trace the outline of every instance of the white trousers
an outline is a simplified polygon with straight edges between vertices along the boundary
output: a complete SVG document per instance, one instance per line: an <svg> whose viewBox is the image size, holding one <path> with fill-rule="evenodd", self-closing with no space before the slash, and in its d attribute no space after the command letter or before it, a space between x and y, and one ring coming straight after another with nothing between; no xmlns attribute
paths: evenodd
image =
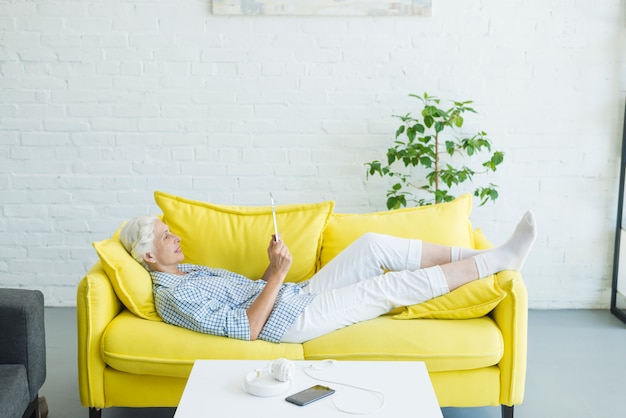
<svg viewBox="0 0 626 418"><path fill-rule="evenodd" d="M418 240L406 239L368 232L355 241L312 277L305 291L317 294L314 299L286 332L281 341L300 343L352 324L374 318L386 313L395 308L420 303L449 292L445 276L439 266L420 269L422 242Z"/></svg>

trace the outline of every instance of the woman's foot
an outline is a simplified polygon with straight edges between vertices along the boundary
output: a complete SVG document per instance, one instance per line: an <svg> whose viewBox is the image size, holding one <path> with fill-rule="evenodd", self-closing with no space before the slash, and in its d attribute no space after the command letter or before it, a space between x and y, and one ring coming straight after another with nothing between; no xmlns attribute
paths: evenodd
<svg viewBox="0 0 626 418"><path fill-rule="evenodd" d="M524 215L511 236L503 245L494 249L480 254L474 257L478 270L480 278L506 270L521 270L537 237L537 228L534 215L531 211L527 211Z"/></svg>

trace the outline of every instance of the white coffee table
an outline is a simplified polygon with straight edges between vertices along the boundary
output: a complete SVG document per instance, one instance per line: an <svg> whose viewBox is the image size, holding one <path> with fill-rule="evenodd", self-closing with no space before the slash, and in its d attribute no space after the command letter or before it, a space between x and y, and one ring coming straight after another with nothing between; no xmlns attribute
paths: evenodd
<svg viewBox="0 0 626 418"><path fill-rule="evenodd" d="M263 398L250 395L243 388L244 376L250 371L266 368L271 361L260 360L196 360L174 418L190 418L216 416L229 418L262 417L281 417L314 418L347 417L351 415L340 411L337 407L352 412L368 412L365 417L385 417L404 416L426 418L443 418L424 362L339 361L332 364L310 361L296 361L296 374L289 389L279 396ZM285 397L316 384L323 384L336 390L335 394L303 407L296 406L285 401ZM380 404L379 399L375 394L333 383L324 382L320 379L339 382L381 392L384 396L384 405L376 411ZM318 370L308 366L319 366Z"/></svg>

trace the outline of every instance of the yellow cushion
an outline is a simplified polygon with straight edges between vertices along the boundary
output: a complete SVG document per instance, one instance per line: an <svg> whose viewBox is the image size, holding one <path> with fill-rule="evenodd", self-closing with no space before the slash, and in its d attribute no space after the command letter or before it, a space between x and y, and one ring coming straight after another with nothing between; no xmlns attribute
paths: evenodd
<svg viewBox="0 0 626 418"><path fill-rule="evenodd" d="M131 312L140 317L146 319L162 321L155 310L151 278L147 270L131 257L124 247L119 239L119 229L110 239L92 243L101 261L103 267L119 299Z"/></svg>
<svg viewBox="0 0 626 418"><path fill-rule="evenodd" d="M487 249L493 248L493 244L487 239L483 232L481 228L476 228L473 232L474 243L473 248L482 250Z"/></svg>
<svg viewBox="0 0 626 418"><path fill-rule="evenodd" d="M426 302L406 307L404 311L393 316L394 319L414 319L421 318L444 319L461 319L476 318L484 316L490 312L506 295L505 291L498 284L497 276L493 275L492 276L471 282L454 290L448 294L438 297Z"/></svg>
<svg viewBox="0 0 626 418"><path fill-rule="evenodd" d="M301 344L286 343L276 344L260 340L246 341L225 337L220 337L201 333L161 322L147 322L132 315L127 311L123 311L111 321L102 337L101 354L106 364L117 370L137 374L163 376L188 377L195 359L274 359L282 357L292 359L303 359L303 349Z"/></svg>
<svg viewBox="0 0 626 418"><path fill-rule="evenodd" d="M334 359L356 361L424 361L429 372L471 370L498 364L504 353L504 348L502 332L490 316L460 321L450 321L426 319L411 321L397 321L388 316L381 316L371 320L360 322L303 343L305 359L310 360Z"/></svg>
<svg viewBox="0 0 626 418"><path fill-rule="evenodd" d="M181 237L181 246L184 253L186 262L227 269L253 279L261 278L268 265L267 247L274 231L270 206L227 206L191 200L157 191L154 198L164 214L163 220L170 228L172 232ZM314 204L280 205L276 207L277 221L280 235L289 247L293 257L293 262L286 281L302 281L313 275L317 267L321 243L321 234L334 207L334 202L328 201Z"/></svg>
<svg viewBox="0 0 626 418"><path fill-rule="evenodd" d="M439 244L461 246L470 248L474 246L470 218L472 199L470 193L459 197L451 202L428 206L362 214L333 214L323 234L323 245L321 255L321 265L325 265L356 239L366 232L374 232L392 235L405 238L413 238Z"/></svg>

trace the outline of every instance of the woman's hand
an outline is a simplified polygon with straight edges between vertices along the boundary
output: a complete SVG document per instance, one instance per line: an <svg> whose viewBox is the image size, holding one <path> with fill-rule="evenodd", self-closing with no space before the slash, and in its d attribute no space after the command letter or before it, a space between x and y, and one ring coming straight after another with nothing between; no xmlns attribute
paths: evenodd
<svg viewBox="0 0 626 418"><path fill-rule="evenodd" d="M279 291L291 266L292 258L290 251L283 241L275 241L273 237L267 250L270 262L262 278L267 284L257 298L247 310L247 314L250 327L250 339L255 340L257 339L272 311Z"/></svg>
<svg viewBox="0 0 626 418"><path fill-rule="evenodd" d="M292 263L292 256L286 244L282 241L275 241L273 236L267 250L270 263L266 272L263 277L263 279L268 280L271 278L278 280L282 283L290 268Z"/></svg>

